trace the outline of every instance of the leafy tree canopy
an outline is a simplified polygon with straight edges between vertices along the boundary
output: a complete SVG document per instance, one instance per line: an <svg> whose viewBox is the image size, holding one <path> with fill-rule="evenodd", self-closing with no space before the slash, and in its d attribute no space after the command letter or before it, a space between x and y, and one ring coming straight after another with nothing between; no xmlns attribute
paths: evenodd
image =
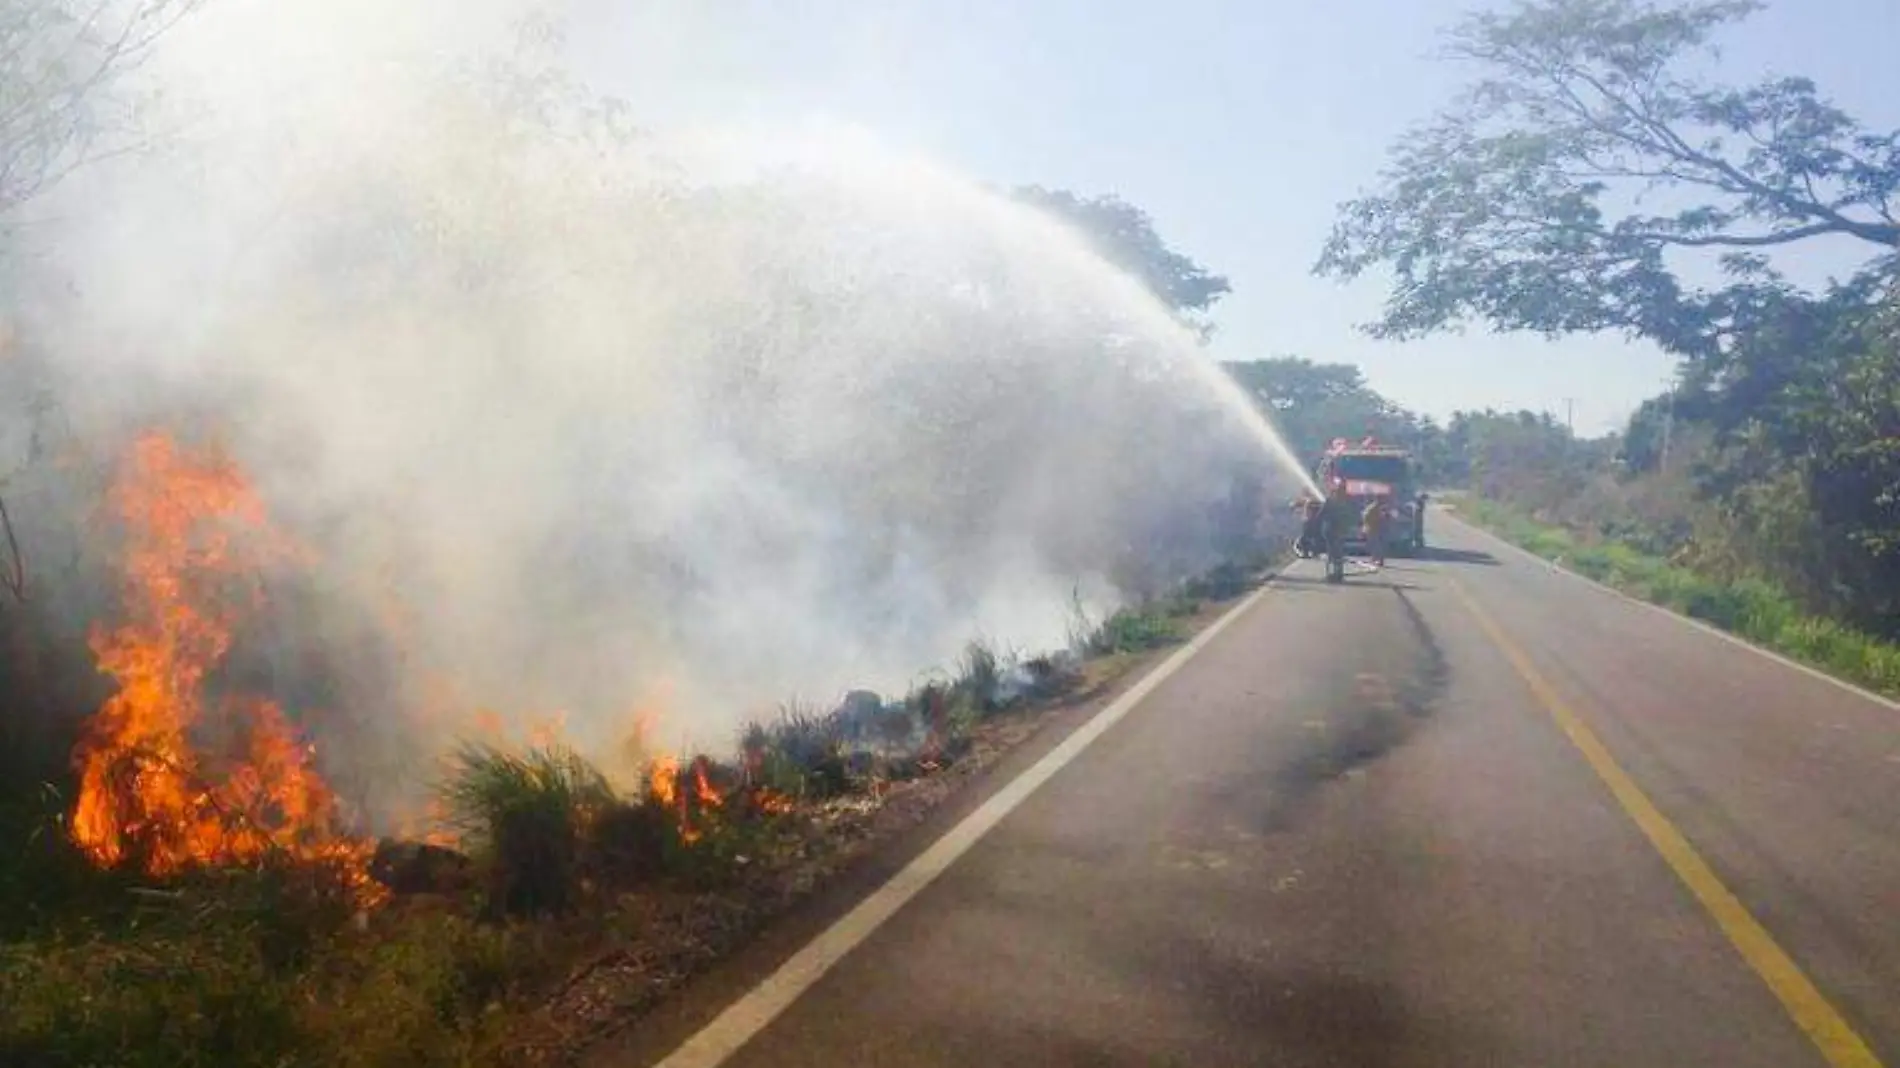
<svg viewBox="0 0 1900 1068"><path fill-rule="evenodd" d="M1344 204L1315 272L1348 280L1378 266L1391 270L1395 282L1382 316L1367 328L1378 337L1411 338L1471 321L1547 334L1614 329L1644 335L1683 356L1719 353L1736 330L1735 321L1785 290L1762 252L1826 235L1863 241L1872 276L1891 276L1899 237L1900 131L1868 130L1828 101L1807 77L1776 77L1737 87L1709 83L1690 69L1709 52L1715 32L1759 10L1756 0L1700 0L1672 5L1626 0L1537 0L1504 12L1472 15L1450 34L1449 52L1486 72L1450 108L1397 143L1376 191ZM1714 292L1685 288L1664 257L1672 249L1716 250L1733 283ZM1661 191L1682 208L1665 212L1642 210L1642 196Z"/></svg>
<svg viewBox="0 0 1900 1068"><path fill-rule="evenodd" d="M1266 414L1298 456L1309 466L1316 465L1329 442L1338 437L1356 439L1368 435L1415 450L1427 482L1439 477L1441 434L1430 419L1418 417L1371 389L1358 367L1349 364L1319 363L1295 356L1224 364L1227 372Z"/></svg>

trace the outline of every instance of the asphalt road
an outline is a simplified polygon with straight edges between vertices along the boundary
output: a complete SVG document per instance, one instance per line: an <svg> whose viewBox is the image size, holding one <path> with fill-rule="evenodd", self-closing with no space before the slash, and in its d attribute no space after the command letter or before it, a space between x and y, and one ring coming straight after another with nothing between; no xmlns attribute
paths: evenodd
<svg viewBox="0 0 1900 1068"><path fill-rule="evenodd" d="M1900 1066L1900 712L1543 567L1444 516L1433 516L1431 554L1331 588L1300 564L880 925L858 924L861 941L723 1062L741 1068L976 1065L1597 1066ZM730 1005L797 946L783 938L689 990L603 1063L650 1064L708 1025L734 1034Z"/></svg>

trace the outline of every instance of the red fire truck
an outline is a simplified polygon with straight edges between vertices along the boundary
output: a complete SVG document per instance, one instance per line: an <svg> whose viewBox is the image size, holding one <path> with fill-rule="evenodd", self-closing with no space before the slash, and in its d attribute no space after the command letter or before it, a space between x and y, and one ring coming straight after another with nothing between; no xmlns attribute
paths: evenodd
<svg viewBox="0 0 1900 1068"><path fill-rule="evenodd" d="M1412 556L1424 550L1424 514L1427 495L1418 491L1416 466L1408 449L1383 445L1370 436L1355 444L1344 438L1333 439L1316 472L1321 488L1329 492L1336 483L1344 482L1347 494L1361 509L1375 497L1389 497L1392 518L1387 537L1388 550L1395 556ZM1363 548L1363 534L1355 534L1348 542L1348 548Z"/></svg>

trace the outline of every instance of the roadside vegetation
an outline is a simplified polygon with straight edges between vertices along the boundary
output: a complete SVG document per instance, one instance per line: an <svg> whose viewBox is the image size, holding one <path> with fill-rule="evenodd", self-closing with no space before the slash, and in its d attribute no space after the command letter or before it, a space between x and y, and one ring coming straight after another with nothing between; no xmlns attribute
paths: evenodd
<svg viewBox="0 0 1900 1068"><path fill-rule="evenodd" d="M1479 498L1462 501L1458 512L1523 549L1618 590L1709 624L1860 685L1893 696L1900 696L1900 645L1804 610L1795 598L1762 579L1717 580L1622 542L1610 541L1536 521L1505 505Z"/></svg>
<svg viewBox="0 0 1900 1068"><path fill-rule="evenodd" d="M613 775L557 740L462 739L436 771L437 825L383 841L356 840L295 729L298 699L324 700L326 673L351 671L400 685L401 653L339 639L335 661L245 652L240 608L260 601L230 550L237 525L257 534L241 472L213 464L108 489L118 448L67 417L53 365L58 341L32 333L25 289L0 303L0 679L0 1064L53 1068L242 1068L563 1064L939 803L1063 709L1097 699L1157 651L1177 643L1255 583L1283 531L1257 508L1258 470L1238 472L1231 512L1131 535L1107 566L1124 589L1183 572L1183 553L1231 562L1097 619L1076 608L1066 649L1024 653L979 640L900 696L858 691L819 704L797 699L747 725L720 752L639 752L636 776ZM126 26L108 25L93 5L0 0L0 82L17 122L0 121L0 152L16 164L0 182L0 259L12 252L14 213L91 159L147 141L119 77L200 5L179 0L126 3ZM1228 282L1166 246L1143 211L1119 199L1025 186L1012 196L1074 228L1095 251L1142 280L1186 323L1203 332ZM220 695L212 661L235 647L226 675L256 674L274 703L248 738L223 738L194 715ZM136 561L127 563L91 523L109 511L144 531ZM128 794L162 799L163 827L136 806L80 818L86 782L105 803ZM287 577L271 596L291 622L316 595ZM195 495L217 501L212 523L191 526ZM110 706L119 701L109 750L94 733ZM541 83L504 86L553 109ZM289 659L312 678L275 687ZM104 752L99 778L87 781L80 758Z"/></svg>
<svg viewBox="0 0 1900 1068"><path fill-rule="evenodd" d="M744 727L726 752L644 754L638 782L620 781L559 744L469 742L452 751L435 793L453 837L385 841L318 858L275 841L236 862L151 873L86 854L74 843L75 743L111 688L95 669L86 630L111 616L111 595L65 557L22 551L23 502L11 470L0 476L0 1064L50 1068L555 1064L621 1025L943 799L1064 707L1093 699L1251 587L1265 562L1257 536L1291 521L1249 483L1237 490L1216 551L1234 562L1098 620L1076 608L1066 649L1028 654L979 642L900 696L854 691L835 703L794 701ZM1487 72L1476 92L1399 141L1375 191L1345 206L1318 269L1341 279L1392 269L1397 285L1373 333L1400 339L1469 323L1539 333L1626 331L1681 359L1680 381L1607 438L1580 439L1552 412L1465 412L1439 423L1379 397L1356 367L1287 356L1228 365L1309 464L1332 437L1370 433L1415 451L1427 486L1470 488L1469 514L1516 543L1592 577L1885 692L1900 693L1900 294L1895 294L1900 141L1837 110L1804 78L1731 86L1703 81L1705 45L1753 3L1540 0L1465 21L1451 47ZM117 119L137 111L106 76L150 47L156 36L94 35L80 6L0 2L0 37L36 45L3 50L0 80L24 121L0 127L0 147L32 181L0 184L0 220L89 158L117 148ZM1016 199L1065 221L1199 330L1228 283L1162 244L1144 213L1120 200L1024 186ZM73 497L97 496L98 444L60 438L65 421L10 334L0 337L0 431L28 443L24 464L75 471ZM1864 267L1819 292L1801 291L1774 271L1774 251L1820 238L1866 251ZM1715 249L1722 285L1698 288L1671 273L1680 257ZM1616 210L1658 184L1686 208L1655 218ZM83 524L40 512L28 518L82 548ZM144 3L153 35L195 5ZM142 766L191 781L164 753L138 753ZM73 70L40 62L47 55L84 57Z"/></svg>
<svg viewBox="0 0 1900 1068"><path fill-rule="evenodd" d="M384 841L366 868L376 882L366 887L358 870L268 860L253 867L160 880L92 868L62 834L60 799L47 796L31 868L18 868L4 908L16 920L0 954L0 1062L50 1068L91 1066L442 1065L557 1063L729 947L890 829L904 824L1034 727L1049 710L1102 693L1150 652L1175 643L1257 582L1260 561L1226 565L1162 598L1093 620L1077 610L1072 648L1026 656L973 641L956 663L895 700L858 690L829 710L795 702L741 730L734 752L655 759L639 786L622 790L576 753L556 745L466 744L450 758L438 790L457 843Z"/></svg>
<svg viewBox="0 0 1900 1068"><path fill-rule="evenodd" d="M1394 141L1372 188L1342 206L1315 271L1342 280L1389 273L1388 301L1368 333L1399 340L1472 326L1543 336L1614 333L1657 346L1677 363L1673 385L1640 406L1620 432L1588 440L1573 435L1566 412L1469 412L1410 430L1438 485L1467 488L1492 506L1475 508L1511 537L1592 574L1863 683L1893 689L1892 643L1900 641L1900 209L1900 131L1860 120L1834 103L1816 77L1750 75L1720 60L1724 34L1765 6L1749 0L1538 0L1466 17L1447 32L1446 51L1474 74L1467 91ZM1826 283L1801 286L1784 273L1788 260L1820 245L1845 257Z"/></svg>

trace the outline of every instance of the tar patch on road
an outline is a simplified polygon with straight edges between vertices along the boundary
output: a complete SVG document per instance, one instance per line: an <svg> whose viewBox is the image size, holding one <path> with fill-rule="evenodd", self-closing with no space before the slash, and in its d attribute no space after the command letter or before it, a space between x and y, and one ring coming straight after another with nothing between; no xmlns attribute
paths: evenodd
<svg viewBox="0 0 1900 1068"><path fill-rule="evenodd" d="M1327 784L1355 777L1398 748L1429 722L1448 687L1449 664L1434 633L1404 588L1391 587L1395 610L1381 613L1348 639L1353 645L1342 651L1339 683L1326 707L1302 723L1306 730L1296 757L1280 766L1268 831L1287 828L1310 795Z"/></svg>

